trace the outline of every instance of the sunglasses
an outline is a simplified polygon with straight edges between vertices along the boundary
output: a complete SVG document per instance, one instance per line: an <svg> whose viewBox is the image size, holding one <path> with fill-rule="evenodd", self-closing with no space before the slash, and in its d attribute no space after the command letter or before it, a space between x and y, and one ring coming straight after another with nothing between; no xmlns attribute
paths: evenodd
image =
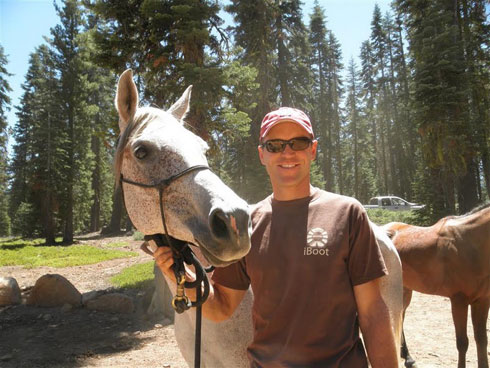
<svg viewBox="0 0 490 368"><path fill-rule="evenodd" d="M268 140L261 144L262 148L265 148L268 152L272 153L276 153L283 152L288 144L293 151L300 151L304 150L309 147L312 142L311 138L305 137L297 137L289 140L275 139Z"/></svg>

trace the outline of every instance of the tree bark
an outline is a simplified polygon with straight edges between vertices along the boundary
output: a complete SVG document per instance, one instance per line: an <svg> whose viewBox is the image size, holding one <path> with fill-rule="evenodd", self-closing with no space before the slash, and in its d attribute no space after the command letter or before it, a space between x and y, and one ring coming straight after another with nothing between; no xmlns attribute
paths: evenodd
<svg viewBox="0 0 490 368"><path fill-rule="evenodd" d="M123 201L121 188L119 186L114 190L112 211L110 225L102 229L101 234L116 234L121 232L121 221L123 210Z"/></svg>

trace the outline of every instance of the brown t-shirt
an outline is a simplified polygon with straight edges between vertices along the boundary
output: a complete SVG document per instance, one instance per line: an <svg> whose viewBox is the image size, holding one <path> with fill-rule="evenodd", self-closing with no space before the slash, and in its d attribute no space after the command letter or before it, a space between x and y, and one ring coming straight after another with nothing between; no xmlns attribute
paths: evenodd
<svg viewBox="0 0 490 368"><path fill-rule="evenodd" d="M386 270L382 256L363 207L354 199L315 189L310 197L289 201L278 201L270 197L257 204L252 213L252 245L250 253L240 261L225 268L216 268L213 277L214 281L230 288L245 290L251 285L254 295L252 314L254 329L254 340L248 348L248 354L252 367L340 367L355 368L368 367L363 345L360 339L356 303L352 287L385 275Z"/></svg>

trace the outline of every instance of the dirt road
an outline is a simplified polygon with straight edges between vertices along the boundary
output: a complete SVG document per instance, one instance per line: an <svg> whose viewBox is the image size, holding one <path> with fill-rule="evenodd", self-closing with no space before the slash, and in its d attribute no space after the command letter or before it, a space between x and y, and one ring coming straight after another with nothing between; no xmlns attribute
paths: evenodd
<svg viewBox="0 0 490 368"><path fill-rule="evenodd" d="M23 305L0 308L0 367L65 367L151 367L182 368L187 367L181 356L174 337L173 325L168 322L145 314L148 297L144 292L125 291L133 296L136 301L136 312L131 315L117 315L80 309L64 311L60 308L36 308ZM457 367L457 355L449 299L414 293L411 305L407 312L405 330L409 348L419 367ZM70 280L82 293L110 288L109 279L129 265L150 260L149 256L139 250L140 242L125 238L106 238L85 240L90 244L103 247L107 242L126 241L130 244L123 249L140 252L140 256L128 259L107 261L94 265L56 269L45 267L29 270L18 267L0 267L0 276L11 276L16 278L21 288L32 286L39 277L47 273L58 273ZM470 321L468 328L470 343L467 359L467 368L476 367L476 350Z"/></svg>

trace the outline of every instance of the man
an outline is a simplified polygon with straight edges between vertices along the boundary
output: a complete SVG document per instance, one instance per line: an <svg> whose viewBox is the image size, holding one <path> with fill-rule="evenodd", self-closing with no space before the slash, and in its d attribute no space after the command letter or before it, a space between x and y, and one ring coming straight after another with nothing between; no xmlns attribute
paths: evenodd
<svg viewBox="0 0 490 368"><path fill-rule="evenodd" d="M254 338L248 350L251 367L367 367L367 359L359 334L359 326L362 331L370 362L373 367L397 367L397 354L388 310L380 294L379 279L387 273L383 260L363 207L354 199L326 192L310 185L310 166L316 155L317 145L309 118L300 110L284 107L266 115L262 121L258 151L260 159L268 172L273 190L272 195L255 205L252 214L252 248L248 255L238 262L214 272L210 297L203 307L203 316L219 322L231 316L250 285L254 294L252 313L254 328ZM162 272L173 278L171 267L173 262L168 249L158 249L154 256Z"/></svg>

